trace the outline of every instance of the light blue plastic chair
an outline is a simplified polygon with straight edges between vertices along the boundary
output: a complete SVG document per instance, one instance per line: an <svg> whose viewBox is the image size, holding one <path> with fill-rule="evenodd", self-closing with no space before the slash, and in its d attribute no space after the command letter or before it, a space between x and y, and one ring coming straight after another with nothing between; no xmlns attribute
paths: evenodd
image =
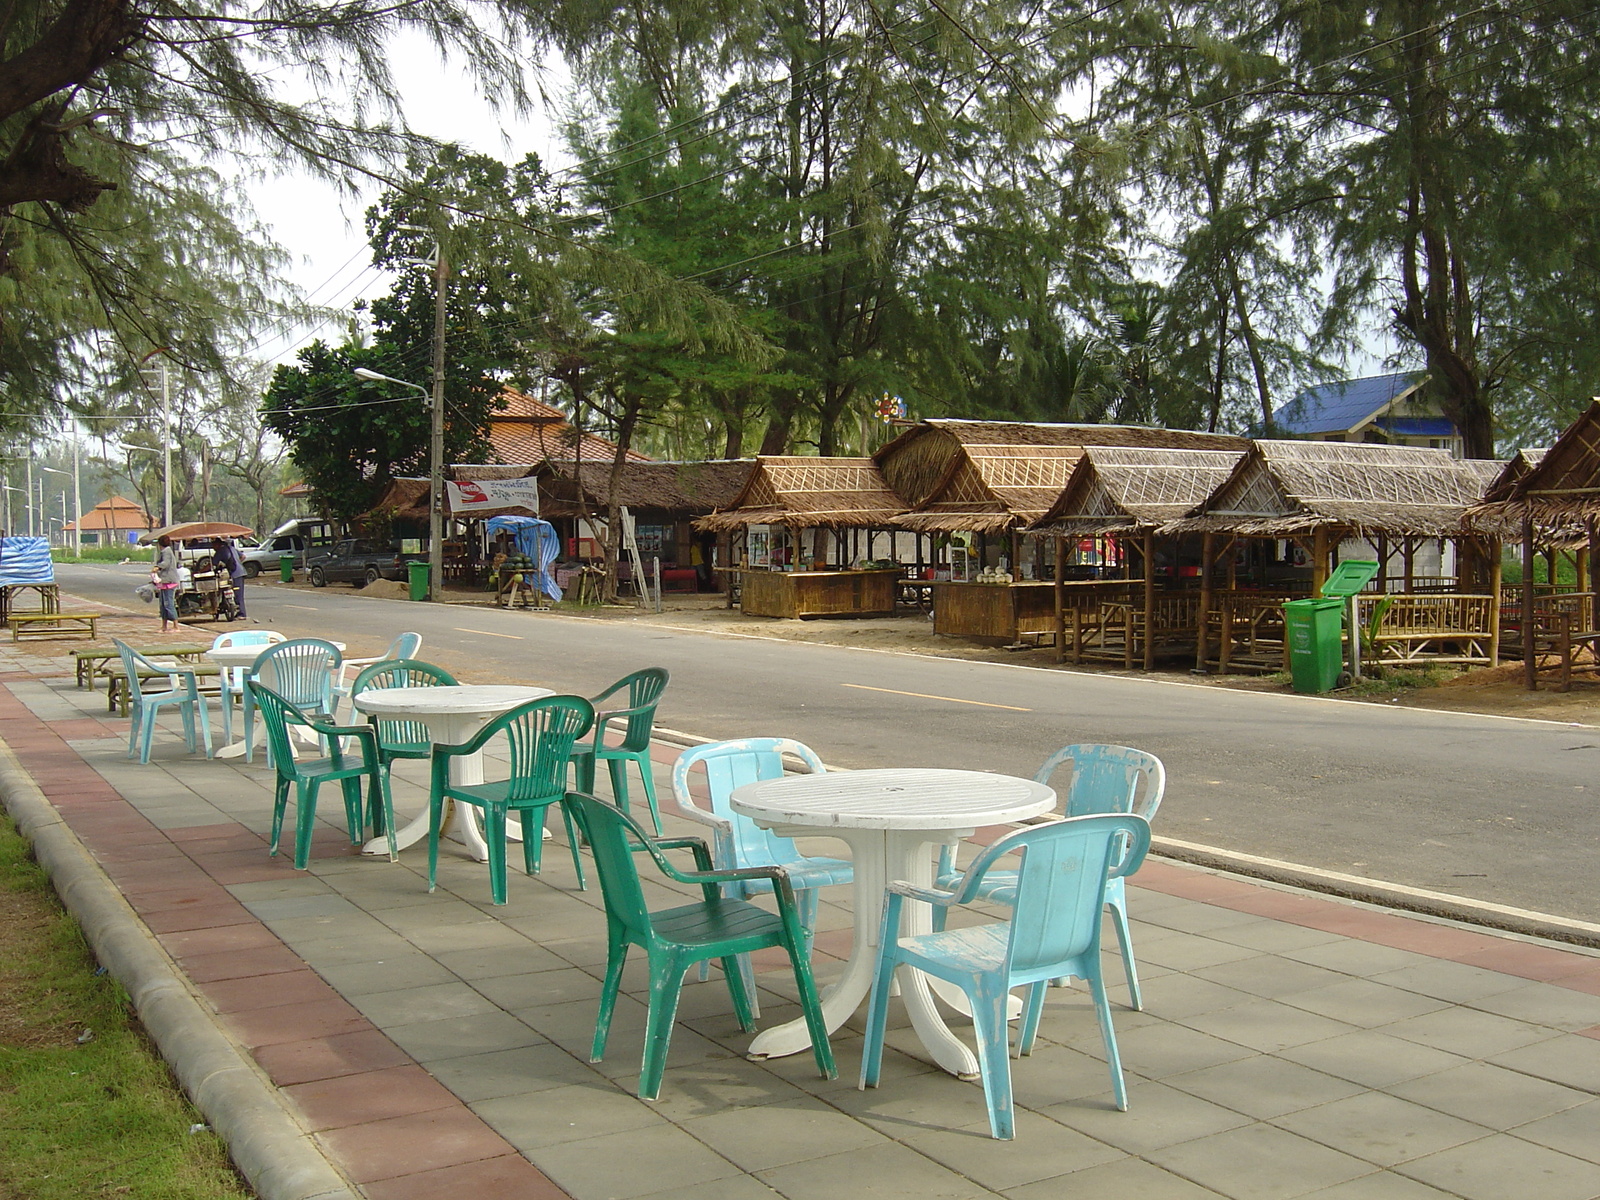
<svg viewBox="0 0 1600 1200"><path fill-rule="evenodd" d="M826 767L809 747L788 738L749 738L702 745L683 752L675 763L672 776L673 795L682 815L713 830L713 859L718 870L781 866L795 892L805 954L810 957L820 887L853 882L853 866L849 860L804 856L790 839L767 830L732 809L728 798L735 788L754 781L780 778L785 774L784 755L797 759L809 773L822 773ZM724 895L742 900L773 891L767 878L757 877L724 884ZM703 766L711 809L702 808L690 792L695 766ZM755 996L753 969L746 955L739 960L751 997Z"/></svg>
<svg viewBox="0 0 1600 1200"><path fill-rule="evenodd" d="M224 743L233 742L232 722L234 702L237 698L242 710L245 698L245 682L252 670L242 667L225 667L219 673L220 697L224 722ZM236 630L217 635L211 649L220 649L235 646L276 644L287 640L282 634L266 630Z"/></svg>
<svg viewBox="0 0 1600 1200"><path fill-rule="evenodd" d="M343 658L333 683L333 690L336 706L353 699L355 678L366 668L378 663L393 660L414 660L422 644L422 635L413 631L399 634L381 655L370 657Z"/></svg>
<svg viewBox="0 0 1600 1200"><path fill-rule="evenodd" d="M288 703L306 714L333 722L335 718L333 682L342 661L342 652L329 641L308 638L285 641L271 646L257 658L252 677L277 694ZM247 688L243 709L246 750L246 761L252 761L255 701ZM267 755L269 765L273 765L273 751L269 743Z"/></svg>
<svg viewBox="0 0 1600 1200"><path fill-rule="evenodd" d="M113 639L125 671L130 718L128 758L138 753L140 764L148 764L157 718L162 707L177 706L182 719L186 743L190 754L197 750L196 722L203 737L206 758L213 756L206 702L199 692L194 669L180 664L154 662L120 640ZM169 684L168 690L151 692L141 677L141 671L167 675Z"/></svg>
<svg viewBox="0 0 1600 1200"><path fill-rule="evenodd" d="M1110 813L1134 813L1152 821L1164 795L1165 767L1155 755L1133 748L1104 744L1067 745L1047 759L1033 779L1047 785L1060 768L1070 764L1073 772L1062 814L1071 817ZM1105 902L1112 915L1130 994L1130 1008L1142 1011L1142 998L1131 940L1124 880L1120 875L1109 882ZM1015 872L991 871L975 898L998 903L1011 904L1015 888ZM948 891L960 877L953 864L948 846L941 853L934 886ZM935 921L943 920L944 910L938 910Z"/></svg>
<svg viewBox="0 0 1600 1200"><path fill-rule="evenodd" d="M896 966L909 966L962 988L970 1001L992 1134L997 1140L1015 1137L1009 1061L1007 1003L1011 988L1029 987L1016 1052L1030 1054L1036 1037L1048 982L1058 977L1081 977L1089 984L1104 1043L1117 1109L1127 1111L1127 1097L1101 966L1101 916L1109 881L1137 870L1149 847L1149 823L1133 813L1074 817L1013 831L982 852L952 891L924 889L902 881L889 884L880 936L880 957L869 1004L860 1086L877 1085L881 1068L889 993ZM944 909L976 900L991 866L1003 856L1021 850L1010 919L972 927L899 937L903 904L907 898Z"/></svg>

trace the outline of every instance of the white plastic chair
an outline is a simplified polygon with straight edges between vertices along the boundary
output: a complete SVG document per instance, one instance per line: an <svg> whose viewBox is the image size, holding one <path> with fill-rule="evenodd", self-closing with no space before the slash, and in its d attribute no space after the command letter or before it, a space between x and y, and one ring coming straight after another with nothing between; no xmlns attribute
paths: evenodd
<svg viewBox="0 0 1600 1200"><path fill-rule="evenodd" d="M233 740L232 715L235 697L242 708L245 694L244 683L250 672L246 667L224 667L219 673L219 694L224 722L224 744L231 744ZM237 630L221 634L214 639L212 650L236 646L277 644L286 640L285 635L269 630Z"/></svg>
<svg viewBox="0 0 1600 1200"><path fill-rule="evenodd" d="M407 631L399 635L382 654L376 656L344 659L333 684L335 719L340 706L350 699L352 686L357 675L368 666L380 662L399 659L415 659L422 643L422 634Z"/></svg>

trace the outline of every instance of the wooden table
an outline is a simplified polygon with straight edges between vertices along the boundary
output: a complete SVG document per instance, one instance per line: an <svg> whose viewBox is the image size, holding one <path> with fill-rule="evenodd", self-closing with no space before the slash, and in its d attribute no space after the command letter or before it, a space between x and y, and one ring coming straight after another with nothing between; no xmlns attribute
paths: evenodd
<svg viewBox="0 0 1600 1200"><path fill-rule="evenodd" d="M448 685L436 686L370 689L352 698L355 709L369 716L426 723L434 745L458 745L471 739L487 722L526 702L556 694L552 689L517 685ZM451 831L477 861L487 861L487 846L475 821L469 818L452 822L452 814L461 810L452 802L446 805L441 832ZM483 783L482 754L454 756L451 761L452 782L460 784ZM404 849L427 836L429 823L427 804L421 813L396 832L396 846ZM364 845L363 854L388 855L387 837L377 837Z"/></svg>
<svg viewBox="0 0 1600 1200"><path fill-rule="evenodd" d="M888 882L905 880L926 888L933 884L933 846L952 844L983 826L1006 824L1045 814L1055 808L1055 791L1032 780L974 771L909 768L868 770L792 776L755 782L734 789L729 799L734 810L785 836L832 836L850 845L854 866L854 943L842 977L823 992L821 1007L830 1033L850 1018L867 998L876 968L884 896ZM963 1078L976 1078L979 1070L975 1055L953 1035L935 1008L926 976L907 970L900 973L902 993L914 1027L938 1065ZM811 1040L802 1019L761 1032L749 1047L751 1056L778 1057L808 1049ZM907 905L905 934L931 932L931 914L927 905Z"/></svg>

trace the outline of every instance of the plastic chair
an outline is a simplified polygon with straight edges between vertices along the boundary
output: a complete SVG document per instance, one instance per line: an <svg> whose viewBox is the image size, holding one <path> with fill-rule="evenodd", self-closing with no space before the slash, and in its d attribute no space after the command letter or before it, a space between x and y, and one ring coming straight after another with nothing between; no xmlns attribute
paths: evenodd
<svg viewBox="0 0 1600 1200"><path fill-rule="evenodd" d="M414 660L422 644L422 634L407 631L399 635L381 655L375 656L343 659L333 683L333 690L336 706L347 700L354 700L354 678L364 669L378 663L395 660Z"/></svg>
<svg viewBox="0 0 1600 1200"><path fill-rule="evenodd" d="M1049 757L1033 778L1047 785L1058 769L1070 763L1074 773L1067 791L1063 815L1071 817L1108 813L1133 813L1152 820L1164 796L1165 767L1154 754L1127 747L1103 744L1068 745ZM1120 875L1109 882L1105 902L1112 915L1130 994L1130 1008L1142 1011L1142 998L1131 941L1124 880ZM1015 887L1015 872L991 871L976 898L998 903L1010 903ZM945 890L954 886L961 874L953 869L949 847L942 849L934 886ZM936 921L943 918L945 910L937 910Z"/></svg>
<svg viewBox="0 0 1600 1200"><path fill-rule="evenodd" d="M1109 880L1136 871L1149 847L1149 821L1134 814L1106 814L1071 818L1019 829L998 840L977 858L953 891L927 890L902 881L889 884L881 929L879 962L869 1004L860 1086L876 1086L880 1074L889 993L895 966L909 966L960 987L970 999L992 1135L999 1140L1015 1137L1008 1044L1007 1000L1012 987L1029 986L1017 1053L1032 1053L1048 981L1074 975L1088 982L1096 1009L1118 1110L1127 1111L1127 1098L1101 966L1101 915ZM993 862L1018 849L1024 853L1016 878L1011 920L966 928L899 937L903 904L908 897L944 909L976 899Z"/></svg>
<svg viewBox="0 0 1600 1200"><path fill-rule="evenodd" d="M332 689L333 678L342 661L342 653L330 642L319 639L291 639L271 646L257 658L252 676L298 709L331 722L336 719ZM254 703L247 689L243 711L247 762L253 758ZM267 760L272 764L274 752L269 743Z"/></svg>
<svg viewBox="0 0 1600 1200"><path fill-rule="evenodd" d="M812 749L792 739L750 738L702 745L685 751L675 762L672 777L673 796L683 816L713 829L713 861L718 869L782 866L796 895L805 953L810 958L820 887L853 882L853 866L849 860L803 856L792 840L765 829L732 809L728 799L733 789L746 783L783 777L785 754L799 760L811 774L826 770ZM772 890L769 879L757 878L724 886L724 895L744 900ZM689 790L693 768L703 763L711 810L700 807ZM741 957L740 966L747 987L754 997L754 974L747 957Z"/></svg>
<svg viewBox="0 0 1600 1200"><path fill-rule="evenodd" d="M458 682L445 668L410 658L372 662L357 674L347 692L352 701L366 690L405 687L454 686ZM366 718L377 731L380 757L386 769L398 758L425 759L431 757L433 748L428 726L420 721L374 716Z"/></svg>
<svg viewBox="0 0 1600 1200"><path fill-rule="evenodd" d="M720 958L740 1028L748 1033L754 1026L750 995L734 958L768 947L782 947L790 958L819 1073L826 1079L836 1078L837 1070L803 940L794 894L783 869L775 866L713 871L706 843L696 838L652 839L628 813L586 794L568 796L592 848L604 898L608 933L608 957L590 1062L602 1060L629 947L637 944L647 955L650 982L649 1003L638 1096L645 1101L658 1099L684 974L694 963ZM649 854L663 874L677 882L702 885L702 898L695 903L649 912L634 857L640 848ZM723 886L748 884L760 878L774 890L777 913L720 894ZM693 853L696 871L677 870L662 853L667 849L688 849Z"/></svg>
<svg viewBox="0 0 1600 1200"><path fill-rule="evenodd" d="M577 696L552 696L528 702L492 720L465 744L433 747L430 796L428 881L430 892L435 888L439 838L446 798L482 809L493 904L507 903L506 824L508 811L520 813L525 870L536 875L541 866L543 826L547 808L565 798L567 767L574 743L592 728L595 716L589 701ZM477 753L492 739L504 735L510 750L510 774L505 780L472 784L451 784L449 770L453 758ZM569 814L563 809L571 851L580 887L586 888L578 840Z"/></svg>
<svg viewBox="0 0 1600 1200"><path fill-rule="evenodd" d="M255 679L245 683L254 707L260 711L277 774L269 853L276 856L291 783L296 788L296 809L294 867L304 870L308 863L319 789L323 783L337 780L341 783L348 833L352 844L361 845L363 826L360 778L369 779L369 802L376 819L381 814L383 830L387 833L391 861L398 860L390 790L378 757L376 732L369 725L339 726L315 718ZM290 728L301 727L327 741L327 756L297 760L290 749ZM345 749L347 739L360 747L359 761L352 761Z"/></svg>
<svg viewBox="0 0 1600 1200"><path fill-rule="evenodd" d="M224 742L229 743L233 742L232 715L234 700L238 699L242 709L245 694L244 683L249 670L242 667L228 667L222 669L219 674L221 704L224 720ZM287 640L281 633L265 630L238 630L217 635L211 649L220 649L233 646L277 644Z"/></svg>
<svg viewBox="0 0 1600 1200"><path fill-rule="evenodd" d="M186 744L190 754L196 751L196 717L203 737L206 758L212 757L211 738L206 704L199 691L193 668L174 663L159 663L151 660L121 641L112 639L121 659L125 674L130 717L128 757L132 758L137 753L141 764L148 764L156 722L161 708L176 705L182 718ZM141 671L167 675L169 690L150 692L141 678Z"/></svg>
<svg viewBox="0 0 1600 1200"><path fill-rule="evenodd" d="M628 675L591 700L596 712L593 742L574 749L573 756L578 792L593 793L598 759L607 760L614 798L624 811L630 809L625 765L630 761L638 767L656 835L661 835L661 824L649 757L649 748L656 708L669 680L669 672L663 668L647 668ZM621 742L610 747L604 743L608 725L625 720ZM628 707L615 710L602 710L601 703L626 690Z"/></svg>

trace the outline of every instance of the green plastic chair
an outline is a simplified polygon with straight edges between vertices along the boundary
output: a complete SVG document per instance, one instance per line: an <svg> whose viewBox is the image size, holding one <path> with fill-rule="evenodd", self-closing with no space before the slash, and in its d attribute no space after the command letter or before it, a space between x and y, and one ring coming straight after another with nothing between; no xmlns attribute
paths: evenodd
<svg viewBox="0 0 1600 1200"><path fill-rule="evenodd" d="M1109 880L1135 871L1149 850L1149 821L1135 814L1111 813L1070 818L1015 830L983 851L951 891L927 889L901 881L889 883L880 928L879 959L869 1003L860 1080L862 1087L877 1086L882 1059L888 998L896 966L911 967L960 987L970 1000L981 1074L994 1138L1015 1136L1008 1047L1008 998L1013 987L1029 987L1016 1052L1029 1055L1036 1037L1047 985L1051 979L1073 976L1087 980L1098 1019L1118 1110L1127 1111L1127 1097L1101 965L1102 912ZM1016 874L1010 919L961 929L902 936L901 908L907 899L946 909L978 899L989 868L1002 856L1021 850L1023 856Z"/></svg>
<svg viewBox="0 0 1600 1200"><path fill-rule="evenodd" d="M290 785L296 788L296 811L294 867L304 870L308 865L318 791L324 782L339 781L343 795L347 828L352 844L360 845L364 829L360 779L369 780L369 798L376 826L380 824L387 837L391 861L398 861L390 789L378 755L377 735L370 725L340 726L315 719L261 683L251 679L244 684L265 728L277 775L269 854L277 855ZM325 757L296 759L290 748L290 727L301 725L326 740L329 753ZM352 760L345 746L347 739L359 748L358 760Z"/></svg>
<svg viewBox="0 0 1600 1200"><path fill-rule="evenodd" d="M422 661L402 658L380 661L367 666L356 676L349 689L351 701L367 690L407 687L454 686L459 682L444 668ZM397 759L425 759L432 756L433 746L426 722L372 715L366 719L377 731L380 757L386 769Z"/></svg>
<svg viewBox="0 0 1600 1200"><path fill-rule="evenodd" d="M646 1100L658 1099L683 978L688 968L702 961L720 959L737 1018L746 1033L755 1028L750 999L736 958L767 947L782 946L791 960L817 1066L823 1078L836 1079L837 1070L804 944L794 893L783 868L768 866L712 871L710 851L700 838L651 839L639 823L619 808L577 792L567 797L591 845L602 888L608 927L608 960L590 1061L603 1059L629 946L637 945L646 952L649 967L650 995L638 1096ZM669 879L702 886L703 896L697 903L649 912L634 857L642 848ZM721 888L760 879L770 883L778 906L776 915L747 901L725 897ZM690 849L697 869L681 872L661 853L668 849Z"/></svg>
<svg viewBox="0 0 1600 1200"><path fill-rule="evenodd" d="M544 820L549 806L560 803L566 794L567 767L575 743L594 726L594 713L589 701L577 696L552 696L524 703L488 723L468 742L454 746L436 746L433 750L430 794L428 888L435 889L438 846L446 798L482 809L493 904L506 904L506 824L509 811L521 816L524 862L527 873L538 874L541 863ZM510 753L510 771L508 779L476 784L451 784L449 770L453 758L479 752L492 738L505 737ZM569 812L563 807L571 851L580 886L586 888L579 845Z"/></svg>
<svg viewBox="0 0 1600 1200"><path fill-rule="evenodd" d="M619 806L626 812L630 809L625 765L631 761L638 767L656 835L660 836L662 830L649 756L649 749L656 709L669 680L668 670L657 667L633 672L590 700L597 712L592 743L574 749L573 757L578 791L593 794L598 760L607 761L613 792ZM616 722L625 722L620 743L606 746L607 727ZM602 703L625 690L627 697L627 708L607 710L601 708Z"/></svg>

